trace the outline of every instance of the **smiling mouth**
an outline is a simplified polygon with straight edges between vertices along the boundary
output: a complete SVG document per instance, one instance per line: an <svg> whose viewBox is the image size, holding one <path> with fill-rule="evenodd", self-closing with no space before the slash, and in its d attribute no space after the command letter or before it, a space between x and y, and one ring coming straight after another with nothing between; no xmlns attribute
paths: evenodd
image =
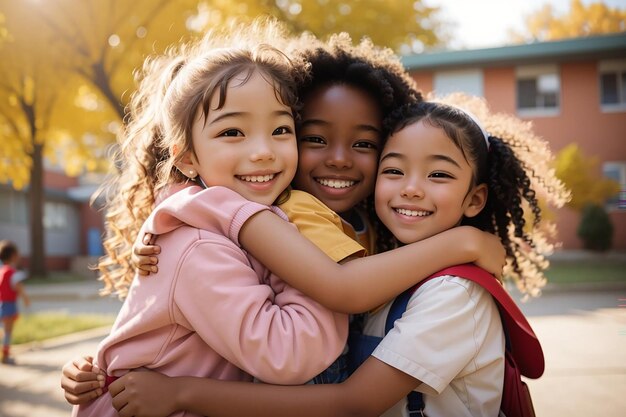
<svg viewBox="0 0 626 417"><path fill-rule="evenodd" d="M339 189L348 188L352 186L357 182L355 181L348 180L328 179L316 179L317 182L322 185L331 188Z"/></svg>
<svg viewBox="0 0 626 417"><path fill-rule="evenodd" d="M410 210L401 208L397 208L393 210L400 214L411 217L425 217L430 215L434 212L419 210Z"/></svg>
<svg viewBox="0 0 626 417"><path fill-rule="evenodd" d="M245 182L258 183L263 183L268 182L274 179L276 175L277 174L268 174L266 175L247 175L235 176L240 180Z"/></svg>

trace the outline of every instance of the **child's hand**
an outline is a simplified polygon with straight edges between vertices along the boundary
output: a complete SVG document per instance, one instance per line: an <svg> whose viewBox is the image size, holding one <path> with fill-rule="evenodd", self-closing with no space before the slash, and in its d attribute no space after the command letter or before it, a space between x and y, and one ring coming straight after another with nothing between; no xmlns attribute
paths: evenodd
<svg viewBox="0 0 626 417"><path fill-rule="evenodd" d="M136 268L139 275L147 276L148 274L158 272L158 259L156 256L152 256L160 253L160 246L156 245L152 245L153 236L150 234L145 234L143 237L141 242L136 242L132 249L131 262Z"/></svg>
<svg viewBox="0 0 626 417"><path fill-rule="evenodd" d="M476 257L475 264L496 276L497 278L501 279L503 270L506 263L506 252L499 238L491 233L481 231L477 229L471 228L477 233L474 241Z"/></svg>
<svg viewBox="0 0 626 417"><path fill-rule="evenodd" d="M174 380L169 377L159 373L150 371L137 371L128 373L111 384L108 389L112 399L113 407L117 410L120 417L132 416L137 417L165 417L176 411L175 396L172 391L175 387Z"/></svg>
<svg viewBox="0 0 626 417"><path fill-rule="evenodd" d="M96 365L93 365L93 357L88 356L78 358L66 363L62 369L62 374L61 385L65 392L65 398L71 404L84 404L102 395L105 381L105 373L99 369Z"/></svg>

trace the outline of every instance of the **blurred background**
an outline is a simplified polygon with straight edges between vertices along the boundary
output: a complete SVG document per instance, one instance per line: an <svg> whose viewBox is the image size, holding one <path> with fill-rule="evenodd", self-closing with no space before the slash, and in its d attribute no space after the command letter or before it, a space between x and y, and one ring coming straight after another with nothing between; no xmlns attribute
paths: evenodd
<svg viewBox="0 0 626 417"><path fill-rule="evenodd" d="M110 324L121 304L115 299L98 297L96 275L89 268L102 254L103 216L101 199L90 199L110 171L116 132L124 122L124 109L134 88L133 72L149 54L161 52L172 43L200 36L207 29L263 15L278 17L294 34L309 31L322 38L344 30L355 40L369 36L375 44L394 49L423 92L441 95L459 91L485 98L493 112L506 112L533 124L535 132L548 141L555 156L555 172L573 193L567 206L546 214L557 225L557 250L552 254L545 295L523 306L555 360L548 363L547 376L536 382L542 393L550 389L561 402L549 397L539 399L544 415L582 415L586 408L602 415L624 415L626 400L616 393L626 390L626 117L626 0L234 0L0 0L0 238L15 241L20 250L33 305L16 326L16 342L25 345L24 354L41 352L44 341L62 334ZM34 374L16 376L0 365L0 416L23 415L8 406L33 401L17 395ZM593 374L601 388L579 382L589 408L577 404L562 381L586 381ZM52 399L58 401L58 365L32 368L55 375ZM69 358L70 345L57 343L59 365ZM567 361L558 352L567 346L578 355ZM53 415L44 411L24 405L27 415ZM586 327L575 326L583 317L590 320ZM564 339L553 328L568 329ZM600 343L585 348L583 341Z"/></svg>

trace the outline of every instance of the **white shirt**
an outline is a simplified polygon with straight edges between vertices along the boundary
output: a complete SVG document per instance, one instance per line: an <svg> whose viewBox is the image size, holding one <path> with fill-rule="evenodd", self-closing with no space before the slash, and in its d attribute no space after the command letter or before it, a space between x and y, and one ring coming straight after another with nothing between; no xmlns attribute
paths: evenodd
<svg viewBox="0 0 626 417"><path fill-rule="evenodd" d="M505 344L501 321L496 304L489 293L478 285L466 279L450 276L445 276L431 280L420 287L412 296L404 313L373 353L376 358L423 382L414 389L424 394L425 412L429 417L495 417L499 414L504 378L504 354ZM383 336L385 323L391 302L383 310L369 316L363 333L374 336ZM405 398L390 409L383 416L408 416Z"/></svg>
<svg viewBox="0 0 626 417"><path fill-rule="evenodd" d="M25 272L20 270L16 270L12 276L11 279L11 285L14 289L16 285L27 278L27 274Z"/></svg>

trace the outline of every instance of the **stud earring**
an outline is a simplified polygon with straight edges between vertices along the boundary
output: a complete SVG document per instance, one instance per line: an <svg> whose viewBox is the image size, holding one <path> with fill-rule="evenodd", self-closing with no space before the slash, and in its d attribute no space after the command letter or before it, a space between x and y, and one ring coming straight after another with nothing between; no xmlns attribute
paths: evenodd
<svg viewBox="0 0 626 417"><path fill-rule="evenodd" d="M193 179L193 177L194 179L196 175L194 170L189 170L189 177Z"/></svg>

